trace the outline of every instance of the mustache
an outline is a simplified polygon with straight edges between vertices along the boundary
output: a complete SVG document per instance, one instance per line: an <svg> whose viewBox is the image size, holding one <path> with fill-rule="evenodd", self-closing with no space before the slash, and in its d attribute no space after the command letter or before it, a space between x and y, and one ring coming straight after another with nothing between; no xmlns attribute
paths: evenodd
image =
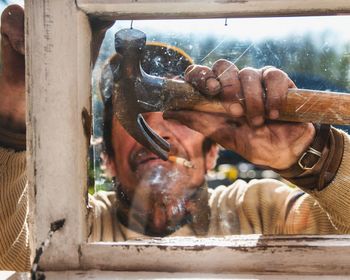
<svg viewBox="0 0 350 280"><path fill-rule="evenodd" d="M148 149L142 146L141 147L136 149L130 154L129 159L129 164L131 168L131 170L135 172L137 169L138 165L139 165L153 159L161 159L157 155L153 153ZM178 155L179 151L174 144L170 143L172 145L171 146L169 154L172 155Z"/></svg>

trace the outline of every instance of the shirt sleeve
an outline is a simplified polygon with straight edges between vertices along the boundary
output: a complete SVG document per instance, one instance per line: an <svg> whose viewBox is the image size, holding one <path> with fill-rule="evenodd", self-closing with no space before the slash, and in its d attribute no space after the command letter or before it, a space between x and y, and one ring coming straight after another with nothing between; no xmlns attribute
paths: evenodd
<svg viewBox="0 0 350 280"><path fill-rule="evenodd" d="M262 179L260 180L253 180L248 183L239 180L229 187L222 186L214 190L209 201L212 209L211 226L209 235L252 234L270 234L274 235L291 234L338 234L347 233L344 227L341 230L334 219L342 210L336 207L332 208L326 208L314 197L307 193L296 187L291 187L284 182L271 179ZM342 197L337 196L342 201Z"/></svg>
<svg viewBox="0 0 350 280"><path fill-rule="evenodd" d="M16 152L12 149L8 149L0 147L0 270L28 271L30 268L30 251L28 237L28 227L27 223L28 209L28 189L26 183L26 157L25 152Z"/></svg>
<svg viewBox="0 0 350 280"><path fill-rule="evenodd" d="M344 138L344 148L340 165L334 178L322 191L315 188L292 188L285 182L269 179L253 180L248 183L239 180L229 187L220 187L214 191L210 200L215 228L212 232L217 232L221 234L251 234L255 233L270 234L350 234L350 228L350 137L345 132L341 132Z"/></svg>
<svg viewBox="0 0 350 280"><path fill-rule="evenodd" d="M305 190L305 192L308 192L311 197L314 198L327 215L336 229L337 229L339 233L343 233L350 234L350 180L349 182L350 174L350 136L343 132L344 140L344 150L342 160L339 168L336 175L327 187L320 191L315 190L311 191Z"/></svg>

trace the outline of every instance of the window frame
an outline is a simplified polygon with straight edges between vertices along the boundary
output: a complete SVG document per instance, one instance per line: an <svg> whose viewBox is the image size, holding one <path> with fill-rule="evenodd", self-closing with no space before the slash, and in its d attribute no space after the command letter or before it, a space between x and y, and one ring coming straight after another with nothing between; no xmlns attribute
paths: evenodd
<svg viewBox="0 0 350 280"><path fill-rule="evenodd" d="M321 1L317 0L290 0L287 5L284 0L206 1L198 11L198 0L159 1L155 0L122 1L104 0L97 1L89 0L25 0L27 121L27 145L28 181L30 193L30 212L29 223L31 235L30 241L33 257L36 249L46 237L52 222L64 218L65 226L55 233L40 262L40 267L46 271L75 270L117 270L179 272L281 273L322 274L341 274L350 273L350 236L272 236L248 235L217 238L171 238L111 243L87 243L88 232L87 221L87 165L89 134L85 125L88 121L84 112L91 114L91 65L90 54L91 32L88 18L94 16L111 19L192 18L229 17L252 17L350 14L350 4L348 0Z"/></svg>

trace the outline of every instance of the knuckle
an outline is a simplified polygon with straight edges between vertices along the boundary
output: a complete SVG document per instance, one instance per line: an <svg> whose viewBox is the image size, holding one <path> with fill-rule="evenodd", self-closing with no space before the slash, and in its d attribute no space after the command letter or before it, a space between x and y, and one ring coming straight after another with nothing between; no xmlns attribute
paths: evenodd
<svg viewBox="0 0 350 280"><path fill-rule="evenodd" d="M211 71L210 70L208 67L200 65L192 65L187 69L189 69L188 74L189 74L193 75L197 77L205 75L207 75L207 73Z"/></svg>
<svg viewBox="0 0 350 280"><path fill-rule="evenodd" d="M185 75L191 72L195 66L196 65L190 65L186 68L185 73Z"/></svg>
<svg viewBox="0 0 350 280"><path fill-rule="evenodd" d="M225 59L218 59L218 60L214 62L213 67L214 68L219 68L223 66L226 66L230 65L228 66L234 65L233 63Z"/></svg>
<svg viewBox="0 0 350 280"><path fill-rule="evenodd" d="M237 75L235 74L239 71L236 65L229 61L225 59L219 59L214 63L212 68L214 73L219 76L224 74L227 75Z"/></svg>
<svg viewBox="0 0 350 280"><path fill-rule="evenodd" d="M258 74L257 70L251 67L247 67L243 68L243 69L239 71L239 78L242 80L249 80L254 77L254 78L258 76Z"/></svg>
<svg viewBox="0 0 350 280"><path fill-rule="evenodd" d="M269 68L263 72L263 79L266 80L287 80L287 76L282 70L275 68Z"/></svg>

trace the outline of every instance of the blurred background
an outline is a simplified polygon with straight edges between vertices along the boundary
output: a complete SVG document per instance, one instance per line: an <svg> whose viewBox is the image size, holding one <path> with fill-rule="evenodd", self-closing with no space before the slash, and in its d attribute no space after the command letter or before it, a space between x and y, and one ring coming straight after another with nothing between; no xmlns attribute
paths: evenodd
<svg viewBox="0 0 350 280"><path fill-rule="evenodd" d="M7 5L12 4L18 4L23 6L24 1L22 0L0 0L0 11L2 12L4 8L6 8Z"/></svg>

